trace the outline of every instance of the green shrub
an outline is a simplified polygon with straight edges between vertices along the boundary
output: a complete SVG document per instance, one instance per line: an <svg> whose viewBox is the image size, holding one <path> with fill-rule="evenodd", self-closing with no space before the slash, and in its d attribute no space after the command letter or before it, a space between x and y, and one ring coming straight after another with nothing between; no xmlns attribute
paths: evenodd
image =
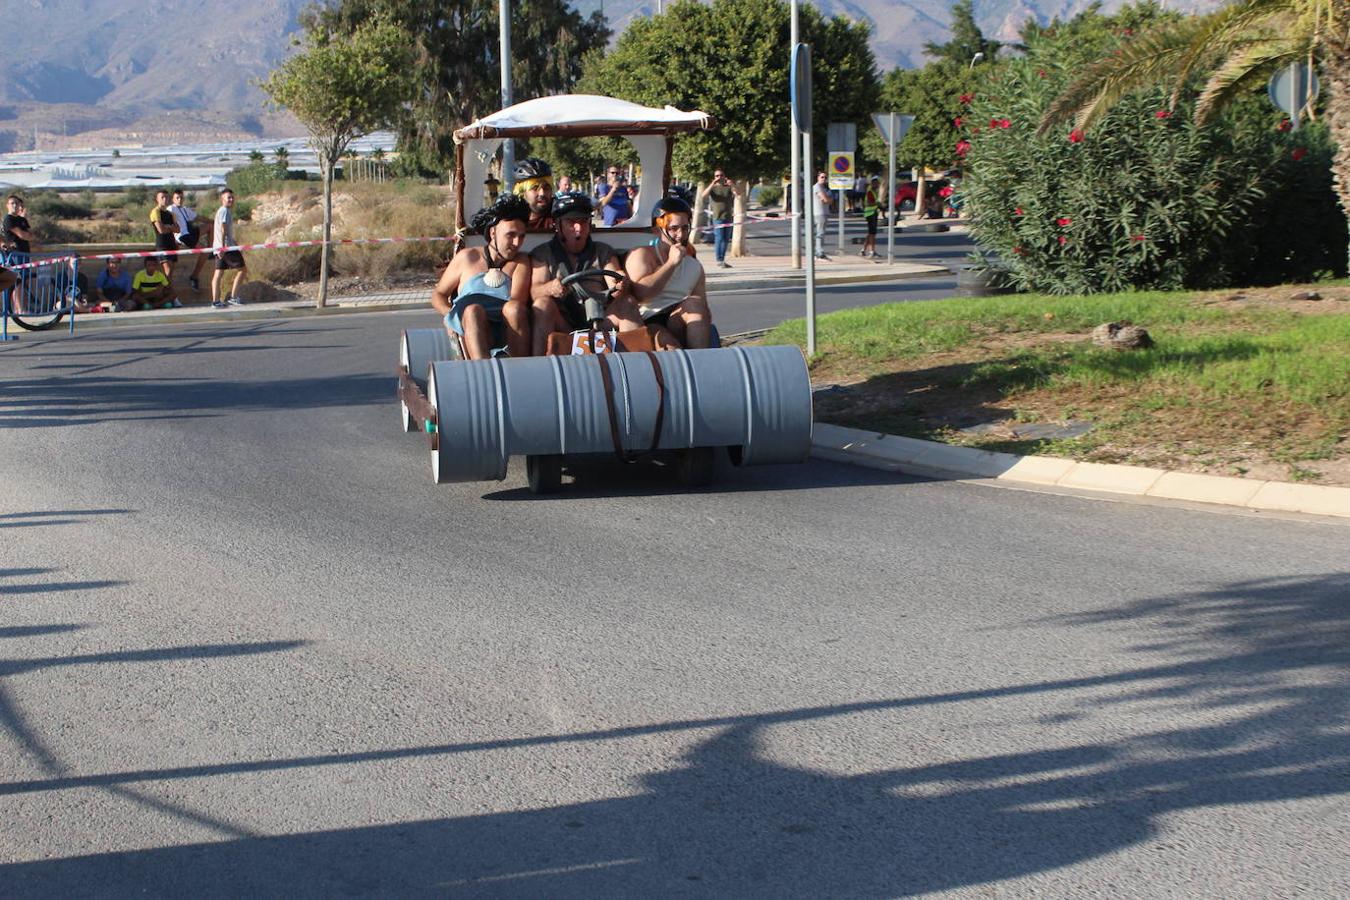
<svg viewBox="0 0 1350 900"><path fill-rule="evenodd" d="M253 196L279 188L275 167L260 161L256 161L232 170L226 174L226 184L238 195L242 197Z"/></svg>
<svg viewBox="0 0 1350 900"><path fill-rule="evenodd" d="M94 217L93 205L82 195L75 199L63 199L58 192L51 191L31 194L26 199L28 211L34 216L55 219L86 219Z"/></svg>
<svg viewBox="0 0 1350 900"><path fill-rule="evenodd" d="M1330 143L1318 128L1299 131L1297 147L1314 147L1296 154L1290 136L1276 129L1281 118L1254 98L1241 103L1202 129L1194 125L1187 102L1173 109L1163 88L1128 95L1086 135L1065 125L1040 136L1035 131L1047 106L1080 71L1085 61L1075 26L1081 19L1031 35L1025 55L1002 64L972 99L962 120L967 174L960 193L973 220L972 231L982 249L995 255L1018 288L1057 294L1218 286L1307 278L1321 270L1344 271L1345 219L1336 214L1329 173Z"/></svg>
<svg viewBox="0 0 1350 900"><path fill-rule="evenodd" d="M757 188L756 195L757 200L760 206L766 208L779 205L782 201L783 191L782 187L778 185L762 185Z"/></svg>

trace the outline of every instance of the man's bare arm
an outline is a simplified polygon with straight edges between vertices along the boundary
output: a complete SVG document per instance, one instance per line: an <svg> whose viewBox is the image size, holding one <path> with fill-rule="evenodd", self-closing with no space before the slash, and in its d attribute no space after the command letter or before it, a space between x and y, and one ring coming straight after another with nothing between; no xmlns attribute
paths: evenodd
<svg viewBox="0 0 1350 900"><path fill-rule="evenodd" d="M444 315L450 312L452 308L452 302L458 287L460 279L460 263L465 258L465 254L456 254L446 267L432 293L431 303L440 315Z"/></svg>
<svg viewBox="0 0 1350 900"><path fill-rule="evenodd" d="M682 245L672 245L667 260L663 263L659 263L656 249L647 247L638 248L629 255L627 271L630 293L640 304L660 295L680 262L686 254Z"/></svg>

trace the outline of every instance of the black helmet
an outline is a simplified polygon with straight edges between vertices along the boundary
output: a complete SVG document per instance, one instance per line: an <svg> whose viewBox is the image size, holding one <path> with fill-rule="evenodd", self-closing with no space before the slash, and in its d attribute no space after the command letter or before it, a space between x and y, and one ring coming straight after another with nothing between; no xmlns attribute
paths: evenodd
<svg viewBox="0 0 1350 900"><path fill-rule="evenodd" d="M682 213L688 215L692 218L693 212L689 203L677 196L668 196L657 203L652 212L652 221L655 225L657 220L663 216L674 213Z"/></svg>
<svg viewBox="0 0 1350 900"><path fill-rule="evenodd" d="M672 198L681 200L687 204L692 208L694 200L694 195L692 190L684 185L672 184L668 189L668 196Z"/></svg>
<svg viewBox="0 0 1350 900"><path fill-rule="evenodd" d="M542 159L531 157L516 162L513 172L513 181L520 182L543 177L551 177L553 173L550 165Z"/></svg>
<svg viewBox="0 0 1350 900"><path fill-rule="evenodd" d="M530 213L529 207L525 200L514 195L502 195L492 204L479 210L471 219L470 230L486 237L488 229L503 221L519 221L528 222Z"/></svg>
<svg viewBox="0 0 1350 900"><path fill-rule="evenodd" d="M594 205L589 195L579 191L569 191L557 194L553 198L550 213L555 220L571 215L583 215L589 218L594 213Z"/></svg>

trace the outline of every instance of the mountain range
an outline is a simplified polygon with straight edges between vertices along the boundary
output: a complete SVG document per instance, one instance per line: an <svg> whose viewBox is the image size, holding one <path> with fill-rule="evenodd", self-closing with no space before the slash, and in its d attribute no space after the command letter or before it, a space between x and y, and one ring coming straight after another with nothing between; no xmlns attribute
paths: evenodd
<svg viewBox="0 0 1350 900"><path fill-rule="evenodd" d="M298 28L297 15L312 0L213 0L160 0L143 6L120 0L6 0L2 17L10 43L5 76L0 78L0 152L45 147L125 143L177 143L248 136L276 136L296 133L298 125L284 113L268 110L255 84L285 55ZM872 48L880 68L922 65L924 42L946 40L951 0L815 0L824 13L868 21L873 27ZM1069 16L1089 6L1093 0L975 0L976 17L987 36L1010 40L1029 17L1042 22ZM603 11L617 35L633 18L655 14L659 0L573 0L580 12ZM1189 10L1210 9L1221 0L1174 0L1169 6ZM1123 0L1106 0L1105 10L1117 9Z"/></svg>

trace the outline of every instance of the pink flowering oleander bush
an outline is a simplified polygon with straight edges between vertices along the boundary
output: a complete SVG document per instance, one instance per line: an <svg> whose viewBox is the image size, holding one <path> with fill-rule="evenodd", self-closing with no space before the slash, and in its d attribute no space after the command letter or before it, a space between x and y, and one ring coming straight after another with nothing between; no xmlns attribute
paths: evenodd
<svg viewBox="0 0 1350 900"><path fill-rule="evenodd" d="M1331 189L1330 166L1332 147L1323 126L1307 126L1294 133L1281 126L1282 115L1263 98L1244 99L1204 129L1194 125L1188 106L1170 107L1164 89L1147 90L1125 98L1088 132L1067 126L1036 134L1043 112L1082 67L1068 45L1072 35L1039 35L1022 58L1009 60L972 96L954 153L963 159L966 175L959 192L972 221L972 232L985 256L1017 289L1062 294L1274 283L1345 272L1346 225Z"/></svg>

